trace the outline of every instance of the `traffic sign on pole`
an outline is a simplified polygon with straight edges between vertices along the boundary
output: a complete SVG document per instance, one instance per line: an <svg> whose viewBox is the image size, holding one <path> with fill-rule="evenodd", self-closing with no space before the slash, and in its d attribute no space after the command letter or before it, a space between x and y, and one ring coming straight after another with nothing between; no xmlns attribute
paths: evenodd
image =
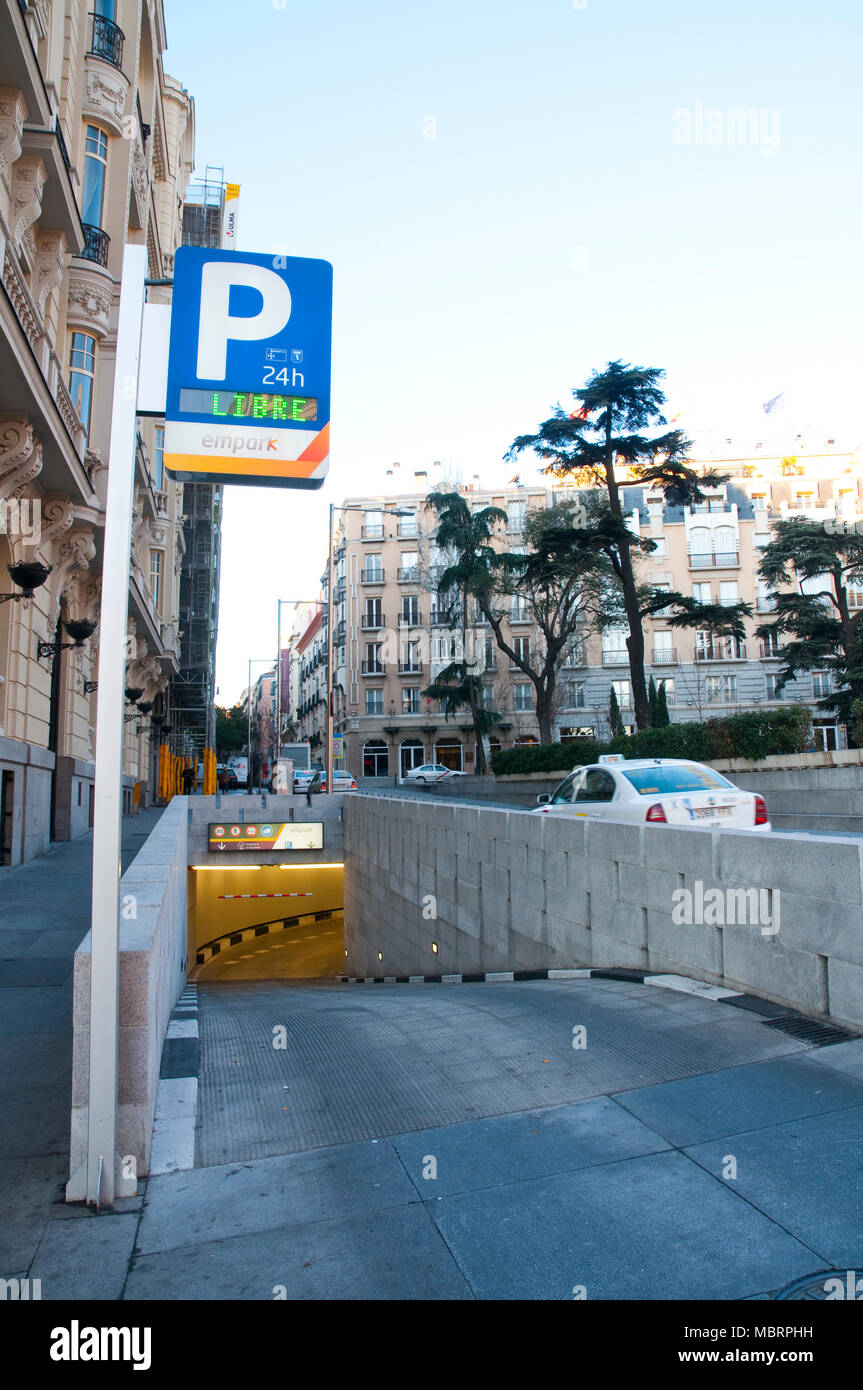
<svg viewBox="0 0 863 1390"><path fill-rule="evenodd" d="M332 300L332 266L324 260L180 247L175 258L166 408L165 465L178 480L309 488L320 488L327 474L329 446Z"/></svg>

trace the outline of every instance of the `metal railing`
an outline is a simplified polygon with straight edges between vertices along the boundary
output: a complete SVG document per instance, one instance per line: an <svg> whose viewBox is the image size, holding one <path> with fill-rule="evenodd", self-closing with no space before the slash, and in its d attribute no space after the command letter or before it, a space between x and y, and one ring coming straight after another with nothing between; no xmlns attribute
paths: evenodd
<svg viewBox="0 0 863 1390"><path fill-rule="evenodd" d="M397 569L397 578L398 582L404 582L417 583L419 572L418 566L412 566Z"/></svg>
<svg viewBox="0 0 863 1390"><path fill-rule="evenodd" d="M363 525L361 528L361 536L362 540L382 539L384 535L384 528L381 523L376 525Z"/></svg>
<svg viewBox="0 0 863 1390"><path fill-rule="evenodd" d="M379 629L386 626L386 620L383 614L375 612L376 613L366 613L361 615L361 627L366 630Z"/></svg>
<svg viewBox="0 0 863 1390"><path fill-rule="evenodd" d="M398 672L400 675L411 674L421 674L423 670L423 665L415 661L398 661Z"/></svg>
<svg viewBox="0 0 863 1390"><path fill-rule="evenodd" d="M694 655L697 662L704 661L746 660L746 645L731 638L714 637L706 640L700 640L696 642Z"/></svg>
<svg viewBox="0 0 863 1390"><path fill-rule="evenodd" d="M653 648L652 664L678 664L678 658L677 649L669 647L665 648Z"/></svg>
<svg viewBox="0 0 863 1390"><path fill-rule="evenodd" d="M364 660L361 665L361 671L364 676L376 676L385 674L385 667L383 663L376 661L373 662Z"/></svg>
<svg viewBox="0 0 863 1390"><path fill-rule="evenodd" d="M382 569L370 569L361 572L360 580L362 584L383 584L385 581L385 571Z"/></svg>
<svg viewBox="0 0 863 1390"><path fill-rule="evenodd" d="M92 12L91 46L88 54L100 58L121 69L125 34L112 20Z"/></svg>
<svg viewBox="0 0 863 1390"><path fill-rule="evenodd" d="M694 569L699 568L708 568L739 567L739 550L689 552L689 567Z"/></svg>
<svg viewBox="0 0 863 1390"><path fill-rule="evenodd" d="M84 237L84 245L81 251L77 254L79 258L90 260L107 269L110 240L108 233L97 227L90 224L83 223Z"/></svg>

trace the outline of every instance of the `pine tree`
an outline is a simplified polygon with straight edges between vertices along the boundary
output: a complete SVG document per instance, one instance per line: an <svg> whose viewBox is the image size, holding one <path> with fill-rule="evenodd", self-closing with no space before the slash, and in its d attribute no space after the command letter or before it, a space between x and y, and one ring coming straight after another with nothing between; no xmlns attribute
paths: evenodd
<svg viewBox="0 0 863 1390"><path fill-rule="evenodd" d="M649 723L650 727L655 727L657 724L657 700L658 702L657 689L653 675L652 674L649 681L648 694L648 701Z"/></svg>
<svg viewBox="0 0 863 1390"><path fill-rule="evenodd" d="M667 705L666 687L664 681L661 681L657 692L657 700L653 723L654 727L666 727L670 725L670 717Z"/></svg>
<svg viewBox="0 0 863 1390"><path fill-rule="evenodd" d="M611 735L612 739L624 732L624 728L619 706L615 691L612 686L610 694L609 707L609 720Z"/></svg>

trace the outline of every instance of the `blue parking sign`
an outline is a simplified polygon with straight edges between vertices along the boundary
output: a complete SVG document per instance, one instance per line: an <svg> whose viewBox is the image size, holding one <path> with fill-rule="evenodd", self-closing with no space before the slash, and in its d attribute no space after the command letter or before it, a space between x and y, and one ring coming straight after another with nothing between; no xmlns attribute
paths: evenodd
<svg viewBox="0 0 863 1390"><path fill-rule="evenodd" d="M175 258L166 410L165 465L178 480L311 488L320 488L328 470L331 371L332 265L324 260L180 247Z"/></svg>

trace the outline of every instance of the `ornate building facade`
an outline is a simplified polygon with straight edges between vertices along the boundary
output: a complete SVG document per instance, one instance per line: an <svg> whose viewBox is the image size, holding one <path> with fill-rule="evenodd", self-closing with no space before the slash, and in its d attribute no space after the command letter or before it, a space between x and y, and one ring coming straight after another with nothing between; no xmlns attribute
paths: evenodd
<svg viewBox="0 0 863 1390"><path fill-rule="evenodd" d="M188 92L162 69L166 40L162 0L101 0L94 10L72 0L3 0L0 26L0 577L0 864L15 864L45 851L51 839L72 839L91 824L101 589L112 579L101 570L120 279L125 242L147 245L149 280L169 282L181 234L182 201L194 162L194 107ZM137 440L127 656L127 708L124 804L147 799L152 783L154 733L164 719L164 694L178 661L178 597L183 544L182 487L166 479L162 465L163 426L142 417ZM171 290L165 284L149 292L166 303Z"/></svg>

